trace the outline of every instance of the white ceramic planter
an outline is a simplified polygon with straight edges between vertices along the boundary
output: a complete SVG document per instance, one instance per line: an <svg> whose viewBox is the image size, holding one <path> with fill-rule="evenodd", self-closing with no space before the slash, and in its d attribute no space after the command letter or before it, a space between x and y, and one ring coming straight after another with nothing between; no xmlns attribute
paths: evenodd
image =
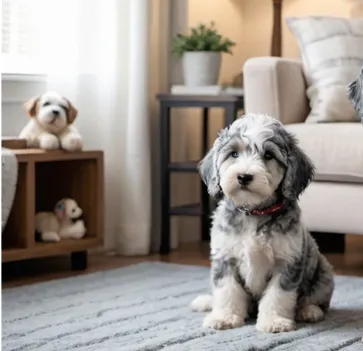
<svg viewBox="0 0 363 351"><path fill-rule="evenodd" d="M221 52L194 51L196 52L188 52L184 53L183 58L183 68L184 84L187 86L194 87L216 85L218 82L220 72L221 62Z"/></svg>

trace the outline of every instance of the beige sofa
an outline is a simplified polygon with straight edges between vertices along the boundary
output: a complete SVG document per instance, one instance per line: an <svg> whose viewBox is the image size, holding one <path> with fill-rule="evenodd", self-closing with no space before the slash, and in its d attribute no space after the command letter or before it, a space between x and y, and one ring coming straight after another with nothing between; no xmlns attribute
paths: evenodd
<svg viewBox="0 0 363 351"><path fill-rule="evenodd" d="M295 60L273 57L260 57L249 59L244 66L245 112L251 112L268 114L278 119L285 124L287 129L296 134L302 148L312 159L316 167L316 175L315 180L301 197L301 202L303 220L310 231L340 233L363 234L363 128L361 123L335 123L313 124L304 123L308 113L308 103L305 92L306 88L301 63Z"/></svg>

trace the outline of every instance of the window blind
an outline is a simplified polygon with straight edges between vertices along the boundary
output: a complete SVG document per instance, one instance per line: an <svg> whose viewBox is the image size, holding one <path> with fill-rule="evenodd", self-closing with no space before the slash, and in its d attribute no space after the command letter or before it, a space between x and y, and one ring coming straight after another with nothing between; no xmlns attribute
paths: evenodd
<svg viewBox="0 0 363 351"><path fill-rule="evenodd" d="M49 16L55 15L50 11L49 4L53 0L2 0L2 55L1 68L3 73L18 74L32 74L43 73L44 68L42 60L42 55L45 49L44 42L44 38L46 38L46 27L49 23ZM52 25L57 25L55 17Z"/></svg>

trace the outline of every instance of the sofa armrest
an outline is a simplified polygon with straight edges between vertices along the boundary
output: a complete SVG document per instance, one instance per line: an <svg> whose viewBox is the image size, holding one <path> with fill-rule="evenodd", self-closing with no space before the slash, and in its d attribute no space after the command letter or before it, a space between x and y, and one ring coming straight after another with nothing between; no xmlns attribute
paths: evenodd
<svg viewBox="0 0 363 351"><path fill-rule="evenodd" d="M308 101L306 95L306 85L302 70L302 66L299 61L277 57L255 57L247 60L243 68L245 101L245 113L258 113L267 114L278 119L284 124L304 122L308 114L309 108Z"/></svg>

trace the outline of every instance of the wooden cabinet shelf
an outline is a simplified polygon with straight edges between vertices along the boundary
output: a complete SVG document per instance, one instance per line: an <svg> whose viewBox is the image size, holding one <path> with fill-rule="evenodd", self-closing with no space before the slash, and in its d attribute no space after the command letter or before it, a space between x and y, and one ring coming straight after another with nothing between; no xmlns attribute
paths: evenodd
<svg viewBox="0 0 363 351"><path fill-rule="evenodd" d="M64 240L60 242L56 243L36 243L33 247L25 248L21 248L11 247L2 249L2 258L3 262L12 261L16 261L35 258L58 255L87 250L91 248L99 247L102 243L102 239L89 237L85 237L79 240Z"/></svg>
<svg viewBox="0 0 363 351"><path fill-rule="evenodd" d="M85 151L71 153L59 150L53 151L45 151L37 149L18 149L12 150L17 158L19 166L17 186L14 201L8 221L2 233L2 262L22 260L33 258L81 252L102 245L103 241L104 195L104 178L103 151ZM52 211L57 201L65 197L74 198L83 210L87 232L86 236L79 240L63 240L58 243L39 243L35 241L35 214L40 211Z"/></svg>

